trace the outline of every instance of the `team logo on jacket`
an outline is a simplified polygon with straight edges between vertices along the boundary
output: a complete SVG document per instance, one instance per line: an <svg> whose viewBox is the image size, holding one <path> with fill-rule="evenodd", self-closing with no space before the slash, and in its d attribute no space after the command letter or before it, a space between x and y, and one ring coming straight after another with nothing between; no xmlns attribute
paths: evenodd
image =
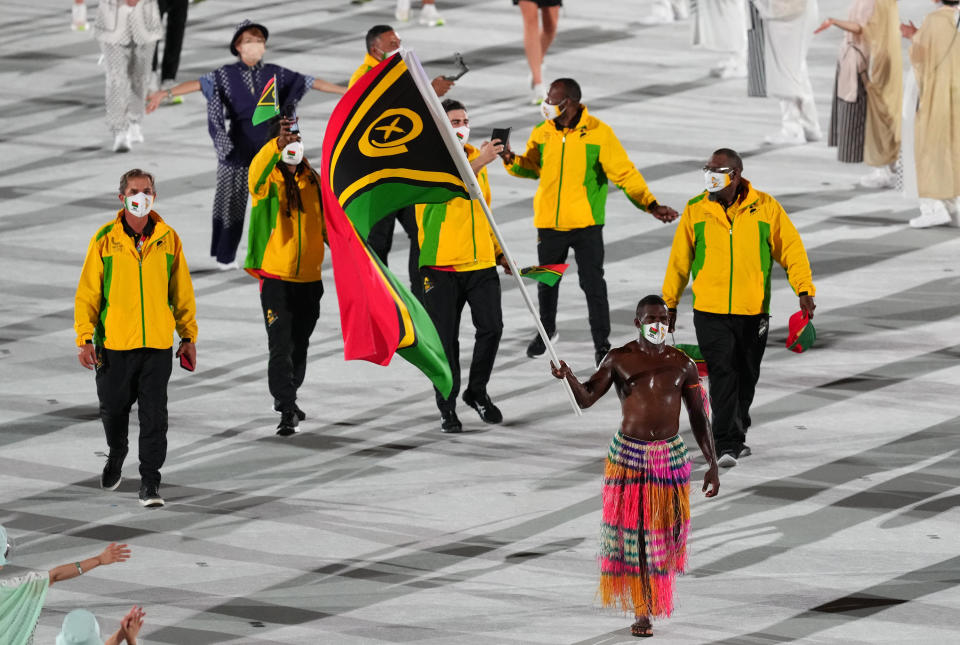
<svg viewBox="0 0 960 645"><path fill-rule="evenodd" d="M115 254L118 253L122 253L124 248L122 243L117 240L113 240L111 244L111 252Z"/></svg>
<svg viewBox="0 0 960 645"><path fill-rule="evenodd" d="M425 293L429 292L433 287L432 280L431 282L430 278L425 276L423 280L423 284L424 292Z"/></svg>
<svg viewBox="0 0 960 645"><path fill-rule="evenodd" d="M395 155L409 152L406 144L417 138L423 130L423 123L420 115L408 108L393 108L386 110L368 126L360 140L359 147L362 154L369 157L378 157Z"/></svg>

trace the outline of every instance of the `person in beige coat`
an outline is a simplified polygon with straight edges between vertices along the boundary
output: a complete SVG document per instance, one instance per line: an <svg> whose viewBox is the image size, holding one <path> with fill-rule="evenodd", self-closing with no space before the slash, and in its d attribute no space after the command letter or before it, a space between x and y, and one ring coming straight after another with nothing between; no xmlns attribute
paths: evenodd
<svg viewBox="0 0 960 645"><path fill-rule="evenodd" d="M919 100L917 106L914 130L914 152L920 208L920 215L910 220L910 227L921 228L942 225L960 226L960 120L960 42L960 0L941 0L941 5L927 16L919 29L911 23L901 26L902 35L911 40L910 57L919 88Z"/></svg>
<svg viewBox="0 0 960 645"><path fill-rule="evenodd" d="M841 162L852 163L864 162L874 170L860 180L861 185L870 188L893 188L896 180L896 164L900 149L901 107L903 91L903 80L897 0L853 0L846 20L827 18L814 33L819 33L834 25L845 32L839 54L829 139L829 145L838 147L838 157Z"/></svg>

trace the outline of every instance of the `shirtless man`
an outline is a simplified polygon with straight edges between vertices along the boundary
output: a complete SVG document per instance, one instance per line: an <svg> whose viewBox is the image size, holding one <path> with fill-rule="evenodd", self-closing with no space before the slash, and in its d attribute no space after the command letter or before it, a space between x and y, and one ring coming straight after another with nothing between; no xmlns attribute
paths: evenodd
<svg viewBox="0 0 960 645"><path fill-rule="evenodd" d="M637 306L635 323L640 338L610 351L587 382L579 382L569 367L561 361L559 369L551 364L553 376L567 379L581 408L590 407L614 385L622 404L622 423L610 446L604 474L600 561L601 565L600 593L603 606L620 606L625 611L634 611L636 619L630 630L634 636L653 636L651 617L668 617L673 610L673 585L676 574L684 572L686 564L686 541L690 523L689 484L691 465L678 429L681 400L685 401L693 433L708 465L701 488L707 498L716 496L719 489L718 469L712 437L702 402L697 367L685 354L664 344L669 323L667 306L661 297L652 294L642 299Z"/></svg>

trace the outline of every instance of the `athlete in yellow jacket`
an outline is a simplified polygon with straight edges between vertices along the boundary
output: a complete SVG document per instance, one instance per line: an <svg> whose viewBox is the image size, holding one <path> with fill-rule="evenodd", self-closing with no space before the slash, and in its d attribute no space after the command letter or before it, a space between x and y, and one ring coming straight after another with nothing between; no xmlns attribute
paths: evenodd
<svg viewBox="0 0 960 645"><path fill-rule="evenodd" d="M799 298L799 307L813 317L815 291L810 264L800 236L781 206L773 197L757 190L742 176L742 160L734 150L722 149L714 153L704 168L707 190L689 201L676 231L663 285L663 294L670 313L670 332L674 329L678 304L688 280L692 276L694 324L700 349L707 363L713 413L713 431L720 465L728 468L737 464L737 459L750 454L750 449L744 444L746 432L751 423L749 411L754 395L767 338L771 287L771 271L774 260L785 269L791 286Z"/></svg>
<svg viewBox="0 0 960 645"><path fill-rule="evenodd" d="M446 399L436 390L436 401L441 414L441 432L461 432L462 426L456 414L456 399L460 389L459 330L464 305L469 304L476 333L468 384L463 394L463 401L478 412L482 420L488 423L501 423L503 416L486 391L502 333L501 291L496 265L508 266L479 201L457 198L441 204L418 205L416 211L421 251L419 258L423 287L423 303L438 332L452 371L452 390ZM462 142L487 204L491 198L488 175L485 166L495 159L502 148L500 142L485 141L479 149L469 145L469 120L462 102L447 99L442 103L451 125Z"/></svg>
<svg viewBox="0 0 960 645"><path fill-rule="evenodd" d="M572 79L558 79L551 84L546 101L540 106L546 120L533 129L524 154L518 155L507 149L502 155L507 171L516 176L536 179L540 182L533 201L534 225L538 231L538 255L540 264L558 264L566 262L569 251L573 249L577 263L580 285L586 296L597 366L609 350L610 321L603 262L604 250L602 232L609 181L623 190L632 204L665 222L673 221L678 215L672 208L658 204L641 174L634 166L611 128L591 115L581 101L580 86ZM556 336L556 316L559 286L550 287L542 283L537 286L541 320L548 335ZM528 345L527 353L531 358L543 354L546 348L538 334Z"/></svg>
<svg viewBox="0 0 960 645"><path fill-rule="evenodd" d="M274 123L272 137L254 157L249 168L248 183L253 202L248 233L248 252L244 265L245 271L260 279L260 297L268 340L268 388L274 400L273 409L282 416L276 434L287 437L299 431L299 423L306 415L297 404L297 391L304 381L309 340L318 319L322 293L321 268L324 256L324 228L319 177L304 156L304 148L299 134L289 131L294 122L285 119Z"/></svg>
<svg viewBox="0 0 960 645"><path fill-rule="evenodd" d="M89 244L75 299L75 326L80 364L95 371L101 418L110 452L100 480L102 488L115 491L121 480L122 465L128 451L128 422L132 404L137 401L140 425L139 448L141 484L139 498L143 506L161 506L164 502L159 493L160 469L166 457L167 409L167 386L172 368L171 353L174 329L182 340L176 354L191 371L196 364L196 309L192 284L179 235L151 209L156 196L154 176L137 168L122 175L118 195L124 206L115 219L100 228Z"/></svg>

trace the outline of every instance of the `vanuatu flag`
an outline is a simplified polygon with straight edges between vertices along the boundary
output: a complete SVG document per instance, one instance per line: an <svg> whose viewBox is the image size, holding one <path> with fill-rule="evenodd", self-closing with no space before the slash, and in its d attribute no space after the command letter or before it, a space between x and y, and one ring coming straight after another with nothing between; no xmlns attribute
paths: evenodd
<svg viewBox="0 0 960 645"><path fill-rule="evenodd" d="M550 265L538 265L521 268L520 273L521 277L525 277L545 284L552 287L558 283L564 272L568 268L569 264L554 264Z"/></svg>
<svg viewBox="0 0 960 645"><path fill-rule="evenodd" d="M254 112L252 119L252 124L257 125L278 115L279 111L276 83L276 75L274 75L267 83L262 93Z"/></svg>
<svg viewBox="0 0 960 645"><path fill-rule="evenodd" d="M397 54L384 61L354 84L334 109L324 136L321 184L326 224L340 309L346 360L359 359L387 365L395 352L423 371L446 397L453 386L451 372L438 335L426 311L406 287L382 263L365 242L371 227L387 214L412 204L445 202L456 197L470 198L439 128L445 118L434 95L429 106L423 92L433 90L414 56L407 52L412 68Z"/></svg>

